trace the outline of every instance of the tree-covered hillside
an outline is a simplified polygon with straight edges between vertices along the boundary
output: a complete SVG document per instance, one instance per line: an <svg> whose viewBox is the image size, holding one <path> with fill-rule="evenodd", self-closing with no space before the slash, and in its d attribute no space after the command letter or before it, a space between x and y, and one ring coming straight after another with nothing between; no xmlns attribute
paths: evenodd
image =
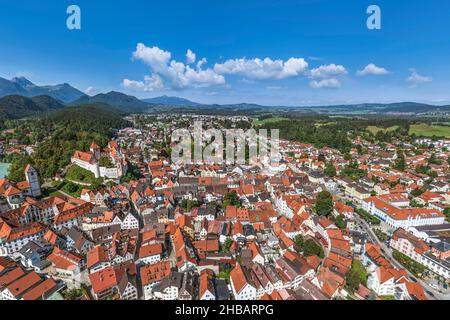
<svg viewBox="0 0 450 320"><path fill-rule="evenodd" d="M19 119L27 117L40 115L63 108L65 106L61 102L48 96L37 96L32 98L28 98L23 96L13 95L0 98L0 120Z"/></svg>
<svg viewBox="0 0 450 320"><path fill-rule="evenodd" d="M129 123L122 118L123 114L115 109L105 105L83 105L85 106L65 108L64 110L55 112L41 119L37 119L28 127L34 131L33 135L38 136L38 146L32 156L15 156L5 160L12 162L8 178L15 180L20 180L23 176L23 171L25 163L31 163L38 171L42 178L51 178L57 173L58 169L62 168L70 163L70 159L75 150L87 151L92 141L96 141L101 147L105 147L110 138L113 136L114 130L130 125Z"/></svg>

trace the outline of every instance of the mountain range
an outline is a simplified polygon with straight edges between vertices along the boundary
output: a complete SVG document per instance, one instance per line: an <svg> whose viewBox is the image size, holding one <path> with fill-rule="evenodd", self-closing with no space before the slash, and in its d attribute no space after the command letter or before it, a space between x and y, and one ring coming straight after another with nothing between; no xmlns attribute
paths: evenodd
<svg viewBox="0 0 450 320"><path fill-rule="evenodd" d="M73 101L87 95L77 89L66 83L56 85L52 85L40 86L36 85L24 77L16 77L10 80L5 79L0 77L0 97L11 95L18 95L27 97L31 97L43 95L46 95L66 103Z"/></svg>
<svg viewBox="0 0 450 320"><path fill-rule="evenodd" d="M167 112L202 112L228 114L237 114L241 113L248 114L274 113L281 114L300 114L309 112L323 114L415 114L435 112L450 112L450 106L436 106L422 103L410 102L403 102L386 104L370 103L347 105L309 106L290 107L284 106L265 106L251 103L229 104L203 104L179 97L164 96L142 99L116 91L89 96L67 83L55 85L38 86L22 76L8 80L0 77L0 115L0 119L17 119L49 112L63 108L67 106L92 105L98 104L111 106L123 112L130 113L143 113L150 112L154 113Z"/></svg>
<svg viewBox="0 0 450 320"><path fill-rule="evenodd" d="M138 99L139 98L114 91L106 93L102 93L91 97L89 96L84 96L70 103L70 105L94 104L96 103L107 104L114 107L126 112L147 112L152 105L148 103Z"/></svg>

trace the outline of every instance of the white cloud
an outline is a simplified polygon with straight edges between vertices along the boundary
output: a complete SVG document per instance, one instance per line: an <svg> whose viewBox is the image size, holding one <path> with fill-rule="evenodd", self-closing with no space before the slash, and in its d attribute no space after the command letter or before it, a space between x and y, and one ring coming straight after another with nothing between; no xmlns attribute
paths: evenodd
<svg viewBox="0 0 450 320"><path fill-rule="evenodd" d="M188 48L186 55L186 60L187 64L191 64L195 62L196 60L196 54L189 49Z"/></svg>
<svg viewBox="0 0 450 320"><path fill-rule="evenodd" d="M197 69L201 69L203 65L207 63L207 59L205 58L203 58L197 62Z"/></svg>
<svg viewBox="0 0 450 320"><path fill-rule="evenodd" d="M308 63L302 58L291 58L286 61L280 60L273 60L269 58L262 59L258 58L250 59L242 58L240 59L233 59L227 60L223 63L216 63L214 67L214 71L219 74L231 74L244 76L245 78L258 80L275 79L283 79L298 76L304 72L308 68Z"/></svg>
<svg viewBox="0 0 450 320"><path fill-rule="evenodd" d="M155 74L151 76L146 76L144 77L144 81L138 81L126 79L122 80L122 84L125 88L141 90L146 91L150 91L159 90L164 88L163 80L157 75Z"/></svg>
<svg viewBox="0 0 450 320"><path fill-rule="evenodd" d="M88 95L92 94L95 90L95 88L91 86L90 86L84 90L84 93Z"/></svg>
<svg viewBox="0 0 450 320"><path fill-rule="evenodd" d="M326 88L338 88L340 87L340 83L337 79L333 78L329 78L331 79L324 79L319 81L315 80L313 80L310 82L310 86L315 89Z"/></svg>
<svg viewBox="0 0 450 320"><path fill-rule="evenodd" d="M348 73L344 66L340 65L332 64L328 64L330 65L322 65L317 68L312 69L310 72L310 76L313 78L328 78L341 75L344 75Z"/></svg>
<svg viewBox="0 0 450 320"><path fill-rule="evenodd" d="M125 87L139 89L149 91L165 88L176 89L183 89L191 87L206 87L214 85L220 85L225 83L225 78L211 69L201 69L206 62L206 59L201 59L195 69L183 63L171 59L172 54L157 47L148 47L142 43L138 43L136 49L133 53L133 59L140 60L149 66L152 73L144 78L144 81L138 81L126 79L121 82ZM188 49L186 56L189 63L195 62L196 58L194 53Z"/></svg>
<svg viewBox="0 0 450 320"><path fill-rule="evenodd" d="M386 75L390 73L389 71L384 68L376 66L375 64L371 63L370 63L362 70L357 71L357 75L359 76L374 75Z"/></svg>
<svg viewBox="0 0 450 320"><path fill-rule="evenodd" d="M419 75L415 69L411 68L410 70L411 74L406 80L408 82L415 84L419 84L423 83L430 82L433 80L432 77Z"/></svg>
<svg viewBox="0 0 450 320"><path fill-rule="evenodd" d="M151 67L157 72L163 71L165 69L171 58L171 53L167 51L162 50L157 47L147 47L142 43L138 43L136 49L133 53L133 58L137 60L141 60L142 61Z"/></svg>
<svg viewBox="0 0 450 320"><path fill-rule="evenodd" d="M189 48L186 52L186 63L174 60L171 53L155 46L149 47L142 43L138 43L132 55L133 59L141 61L150 67L150 72L142 80L124 79L121 84L127 88L148 91L167 89L175 90L191 88L200 88L220 85L224 89L226 85L225 75L234 75L242 77L241 82L254 82L260 80L278 80L303 76L311 80L310 84L311 88L340 88L340 83L337 78L348 73L344 66L333 64L323 65L310 70L308 63L304 58L292 57L286 60L268 58L252 58L228 59L221 63L217 63L213 67L205 67L207 63L206 58L197 59L197 55ZM265 87L269 90L278 90L282 87L274 85Z"/></svg>

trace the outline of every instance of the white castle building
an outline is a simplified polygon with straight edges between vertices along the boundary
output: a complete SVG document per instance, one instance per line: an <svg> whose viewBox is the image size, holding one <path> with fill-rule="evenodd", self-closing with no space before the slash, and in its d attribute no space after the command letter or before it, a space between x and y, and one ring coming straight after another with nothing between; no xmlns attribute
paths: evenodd
<svg viewBox="0 0 450 320"><path fill-rule="evenodd" d="M103 151L94 141L90 147L90 152L76 151L71 159L71 162L93 173L96 178L118 179L125 175L127 170L127 164L123 155L121 154L120 149L116 141L110 141L108 144L108 148ZM111 160L112 166L108 167L104 166L100 166L99 161L103 156Z"/></svg>

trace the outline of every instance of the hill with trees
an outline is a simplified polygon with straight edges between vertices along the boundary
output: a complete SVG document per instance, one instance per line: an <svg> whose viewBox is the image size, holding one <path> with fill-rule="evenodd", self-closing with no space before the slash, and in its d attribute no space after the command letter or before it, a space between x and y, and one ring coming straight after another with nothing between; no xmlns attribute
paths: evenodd
<svg viewBox="0 0 450 320"><path fill-rule="evenodd" d="M146 112L151 108L151 104L140 100L133 96L114 91L112 91L105 94L102 93L94 96L93 97L85 96L71 103L71 105L90 104L106 104L121 110L125 112L134 113Z"/></svg>
<svg viewBox="0 0 450 320"><path fill-rule="evenodd" d="M62 102L55 99L49 96L37 96L32 98L28 98L23 96L15 95L11 95L1 98L0 99L0 120L17 119L33 116L41 115L46 113L64 108L64 104Z"/></svg>
<svg viewBox="0 0 450 320"><path fill-rule="evenodd" d="M54 112L40 119L36 119L33 125L34 134L39 136L38 146L35 151L31 156L15 156L8 160L12 163L8 177L13 180L17 180L22 177L25 163L30 163L37 169L42 178L51 178L57 173L59 169L68 165L75 150L87 151L94 140L100 147L105 147L113 135L115 130L131 125L130 123L122 118L123 114L119 111L109 106L101 105L85 105L77 107L69 107L59 111Z"/></svg>

